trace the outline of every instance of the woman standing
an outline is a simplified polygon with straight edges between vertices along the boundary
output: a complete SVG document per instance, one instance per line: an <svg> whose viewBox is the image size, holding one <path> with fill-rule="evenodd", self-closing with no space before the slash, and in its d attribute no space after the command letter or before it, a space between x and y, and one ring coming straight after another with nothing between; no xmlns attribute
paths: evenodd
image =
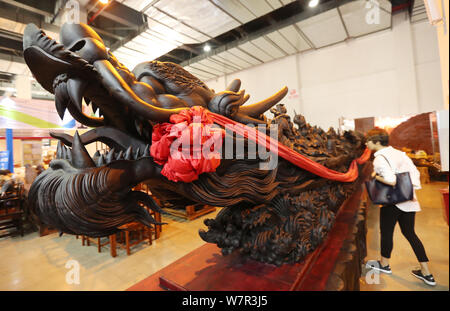
<svg viewBox="0 0 450 311"><path fill-rule="evenodd" d="M380 209L381 252L381 260L374 264L368 265L372 268L388 274L392 273L389 265L389 261L393 247L393 235L395 226L398 221L402 233L410 244L420 264L421 269L412 271L413 275L429 285L434 286L436 282L428 267L428 258L422 243L416 234L414 228L416 212L421 211L420 206L415 193L413 200L395 204L382 205ZM396 185L396 173L409 172L414 189L420 189L420 174L410 158L405 153L394 148L388 145L389 137L388 133L384 129L375 128L368 132L366 142L367 147L374 152L374 159L373 163L374 171L371 176L381 182L391 186Z"/></svg>

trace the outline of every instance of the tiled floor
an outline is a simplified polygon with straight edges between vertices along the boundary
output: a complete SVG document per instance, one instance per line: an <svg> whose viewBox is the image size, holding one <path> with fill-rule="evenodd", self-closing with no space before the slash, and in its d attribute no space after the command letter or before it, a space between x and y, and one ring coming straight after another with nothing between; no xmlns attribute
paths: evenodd
<svg viewBox="0 0 450 311"><path fill-rule="evenodd" d="M393 275L380 274L377 282L373 284L367 283L376 281L374 274L369 276L367 282L365 276L361 277L360 284L362 291L425 291L430 290L445 291L449 291L449 228L444 218L442 196L438 190L448 187L448 183L442 182L434 182L432 183L423 185L423 188L417 192L418 198L421 205L422 211L416 214L415 230L424 245L425 249L430 260L429 267L437 282L436 287L430 287L411 275L411 269L420 267L411 247L407 241L403 236L398 225L396 226L394 234L394 246L390 261L390 265L393 272ZM380 240L379 229L379 210L376 206L371 206L368 211L368 228L367 243L368 253L367 260L375 259L379 259Z"/></svg>
<svg viewBox="0 0 450 311"><path fill-rule="evenodd" d="M0 240L0 290L124 290L159 270L205 243L198 235L198 229L206 227L203 223L204 218L215 218L217 211L190 222L171 217L163 217L163 221L167 222L160 239L154 241L152 247L142 244L134 248L131 256L127 256L124 250L118 250L118 257L112 258L109 253L109 248L105 247L103 252L98 254L96 246L81 246L81 241L70 235L60 237L56 234L40 237L35 233L28 234L23 237L4 238ZM431 261L430 266L438 283L433 289L410 275L410 269L417 265L412 249L396 227L394 249L391 263L393 275L380 275L379 284L367 284L364 275L361 279L361 290L367 291L376 290L449 290L449 229L443 218L441 196L438 190L447 186L447 183L426 184L417 194L422 205L422 212L418 213L416 219L416 231L423 242ZM368 219L368 259L378 258L379 243L378 218L378 208L370 207ZM67 284L66 275L72 268L65 268L69 260L76 260L80 266L80 284Z"/></svg>
<svg viewBox="0 0 450 311"><path fill-rule="evenodd" d="M189 222L181 219L169 216L163 217L163 221L169 223L164 227L160 238L150 245L143 243L133 247L131 256L127 256L125 250L119 248L117 257L111 258L108 245L99 254L95 245L87 246L82 246L81 241L70 235L64 235L60 238L57 233L39 238L38 233L27 234L23 237L4 238L0 240L0 290L124 290L152 274L205 243L198 235L198 228L207 229L202 220L215 217L218 211L214 212ZM66 268L69 259L78 261L80 268L80 284L67 284L66 275L74 266Z"/></svg>

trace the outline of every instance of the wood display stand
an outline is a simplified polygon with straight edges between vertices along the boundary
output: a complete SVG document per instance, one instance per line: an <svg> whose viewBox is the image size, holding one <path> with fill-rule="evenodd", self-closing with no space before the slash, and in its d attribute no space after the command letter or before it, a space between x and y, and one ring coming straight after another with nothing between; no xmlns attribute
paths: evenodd
<svg viewBox="0 0 450 311"><path fill-rule="evenodd" d="M46 236L51 234L59 232L55 229L47 226L39 221L37 225L38 225L39 231L39 236L41 237Z"/></svg>
<svg viewBox="0 0 450 311"><path fill-rule="evenodd" d="M428 167L422 167L418 166L417 168L420 173L420 180L421 184L431 183L430 182L430 178L429 171Z"/></svg>
<svg viewBox="0 0 450 311"><path fill-rule="evenodd" d="M359 280L361 273L363 260L366 255L366 198L362 182L368 171L365 165L365 174L361 173L357 189L352 196L345 201L338 212L335 223L324 242L312 253L307 256L302 262L294 264L286 264L279 267L243 258L236 252L224 257L217 245L207 243L149 277L129 288L130 291L186 290L193 291L209 290L222 291L260 291L265 290L269 291L330 290L359 290Z"/></svg>
<svg viewBox="0 0 450 311"><path fill-rule="evenodd" d="M195 219L204 215L215 211L216 207L208 205L205 205L198 204L194 205L189 205L185 207L185 210L181 209L168 208L164 208L165 211L170 214L187 219L187 220L191 220Z"/></svg>

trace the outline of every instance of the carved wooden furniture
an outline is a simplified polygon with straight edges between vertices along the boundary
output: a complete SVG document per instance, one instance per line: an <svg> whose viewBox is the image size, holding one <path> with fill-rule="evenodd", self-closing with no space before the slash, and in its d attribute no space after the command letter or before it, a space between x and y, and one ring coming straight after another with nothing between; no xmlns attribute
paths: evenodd
<svg viewBox="0 0 450 311"><path fill-rule="evenodd" d="M83 235L81 237L82 245L90 246L91 243L95 244L98 248L98 252L101 252L101 248L107 245L110 245L110 253L112 257L117 257L117 247L121 248L126 250L128 256L132 253L130 248L144 241L148 241L151 246L153 239L158 239L160 235L162 226L155 224L151 227L145 226L137 222L132 222L119 227L120 231L115 234L109 235L105 241L106 237L101 238L101 237L94 238ZM147 194L150 194L148 189L145 184L140 184L133 188L134 191L141 191ZM148 209L149 214L158 222L161 222L161 214L152 210ZM78 240L78 235L75 236Z"/></svg>
<svg viewBox="0 0 450 311"><path fill-rule="evenodd" d="M101 238L90 238L86 236L82 236L76 235L76 239L77 239L81 238L82 246L90 246L91 242L97 246L99 254L101 252L101 248L107 245L110 245L109 250L110 248L110 253L112 257L116 257L117 256L117 252L116 247L117 247L116 240L116 236L115 234L107 237ZM106 241L104 240L107 239Z"/></svg>
<svg viewBox="0 0 450 311"><path fill-rule="evenodd" d="M99 253L101 252L101 248L105 246L110 244L110 237L102 237L104 238L99 237L95 238L91 238L87 236L81 236L82 245L84 246L86 244L88 247L92 243L96 245Z"/></svg>
<svg viewBox="0 0 450 311"><path fill-rule="evenodd" d="M149 188L145 183L142 183L138 185L132 190L143 192L148 195L151 196L154 201L158 206L162 206L160 200L152 194ZM162 231L162 225L157 224L153 224L154 230L154 238L155 240L159 238ZM153 209L147 208L148 213L153 216L153 218L157 221L155 222L161 223L161 213L151 210Z"/></svg>
<svg viewBox="0 0 450 311"><path fill-rule="evenodd" d="M0 198L0 237L5 237L14 234L14 231L10 231L9 229L14 228L19 232L22 237L24 233L23 226L24 209L23 208L23 186L20 184L14 187L11 191L6 192L2 198ZM2 233L2 231L6 231L6 233Z"/></svg>
<svg viewBox="0 0 450 311"><path fill-rule="evenodd" d="M444 216L445 220L449 226L449 190L448 188L446 189L441 189L439 190L442 196L443 205L444 211Z"/></svg>
<svg viewBox="0 0 450 311"><path fill-rule="evenodd" d="M430 182L430 178L429 171L428 167L425 167L417 166L417 168L420 173L420 180L421 184L431 183Z"/></svg>
<svg viewBox="0 0 450 311"><path fill-rule="evenodd" d="M156 240L158 238L161 231L161 225L154 225L150 227L146 226L141 223L137 222L132 222L118 227L121 231L112 237L116 246L126 250L127 255L131 255L131 247L132 247L148 240L148 245L152 245L152 234ZM141 204L157 222L161 222L161 214L151 210L143 204ZM136 187L132 189L135 191L141 191L147 194L150 194L148 189L145 184L141 184ZM120 237L117 241L117 235Z"/></svg>
<svg viewBox="0 0 450 311"><path fill-rule="evenodd" d="M137 222L126 224L119 227L121 231L119 234L121 236L121 240L117 242L117 246L126 250L127 255L131 255L131 247L140 244L141 242L148 241L148 245L152 245L152 234L154 230L142 224ZM132 239L134 236L134 240Z"/></svg>

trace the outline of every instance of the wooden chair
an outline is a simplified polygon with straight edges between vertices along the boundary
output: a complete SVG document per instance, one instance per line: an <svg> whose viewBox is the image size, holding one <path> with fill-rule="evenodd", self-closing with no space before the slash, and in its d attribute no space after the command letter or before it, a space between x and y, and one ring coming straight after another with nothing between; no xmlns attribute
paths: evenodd
<svg viewBox="0 0 450 311"><path fill-rule="evenodd" d="M138 222L133 222L121 226L118 228L122 231L117 234L119 237L119 241L116 235L110 236L111 254L114 258L116 255L116 247L126 249L127 255L131 254L130 248L144 241L148 240L150 246L152 245L153 235L155 240L159 238L161 230L161 225L155 225L151 227L148 227ZM161 214L154 211L148 209L149 212L157 222L161 222ZM135 237L134 242L131 238Z"/></svg>
<svg viewBox="0 0 450 311"><path fill-rule="evenodd" d="M24 235L23 224L24 211L23 208L23 186L20 184L16 185L14 189L6 193L0 200L0 230L6 230L11 228L15 228L22 236ZM9 232L0 235L2 237L11 236L15 231L7 231Z"/></svg>
<svg viewBox="0 0 450 311"><path fill-rule="evenodd" d="M138 184L135 188L132 189L135 191L141 191L152 197L159 206L162 206L160 200L153 195L152 194L149 189L147 185L143 183L140 183L142 184ZM159 238L162 231L162 225L154 225L154 238L155 240ZM152 210L148 209L147 209L149 212L157 222L161 223L161 214Z"/></svg>
<svg viewBox="0 0 450 311"><path fill-rule="evenodd" d="M100 254L101 252L101 248L105 246L110 244L110 241L108 236L106 241L102 241L103 238L93 238L86 236L81 236L83 247L86 243L88 247L92 243L96 245L97 245L98 251Z"/></svg>
<svg viewBox="0 0 450 311"><path fill-rule="evenodd" d="M107 241L102 242L100 238L92 238L85 236L81 236L82 245L90 246L91 243L95 244L98 248L98 252L101 252L101 248L109 244L112 258L117 256L116 248L118 247L126 249L127 255L131 255L131 247L136 245L144 241L148 240L150 246L153 240L152 235L154 235L154 239L159 238L161 231L161 225L154 225L154 227L150 228L137 222L134 222L118 227L122 231L118 233L119 239L114 235L109 236ZM142 191L150 194L148 187L144 184L140 184L133 189L135 191ZM161 214L148 209L149 212L157 222L161 222ZM78 235L75 237L78 239ZM157 201L158 205L159 201Z"/></svg>
<svg viewBox="0 0 450 311"><path fill-rule="evenodd" d="M156 224L155 223L153 233L154 231L154 238L155 240L159 238L162 231L162 225L158 225ZM161 215L162 214L151 210L149 210L150 215L152 215L155 220L160 223L162 222ZM159 206L161 206L159 200L156 198L152 196Z"/></svg>
<svg viewBox="0 0 450 311"><path fill-rule="evenodd" d="M140 223L136 222L131 222L133 223L126 224L118 228L122 231L118 234L122 237L117 244L120 248L126 249L127 255L131 254L130 247L137 245L142 242L148 240L149 245L152 245L152 234L154 230ZM134 242L131 238L135 237Z"/></svg>
<svg viewBox="0 0 450 311"><path fill-rule="evenodd" d="M103 246L110 245L110 253L112 257L116 257L117 256L116 249L116 240L115 235L112 235L108 236L106 241L102 240L106 237L100 238L94 238L82 235L81 236L77 235L76 234L76 239L78 239L81 237L82 246L90 246L92 242L92 244L97 245L98 251L100 253Z"/></svg>

